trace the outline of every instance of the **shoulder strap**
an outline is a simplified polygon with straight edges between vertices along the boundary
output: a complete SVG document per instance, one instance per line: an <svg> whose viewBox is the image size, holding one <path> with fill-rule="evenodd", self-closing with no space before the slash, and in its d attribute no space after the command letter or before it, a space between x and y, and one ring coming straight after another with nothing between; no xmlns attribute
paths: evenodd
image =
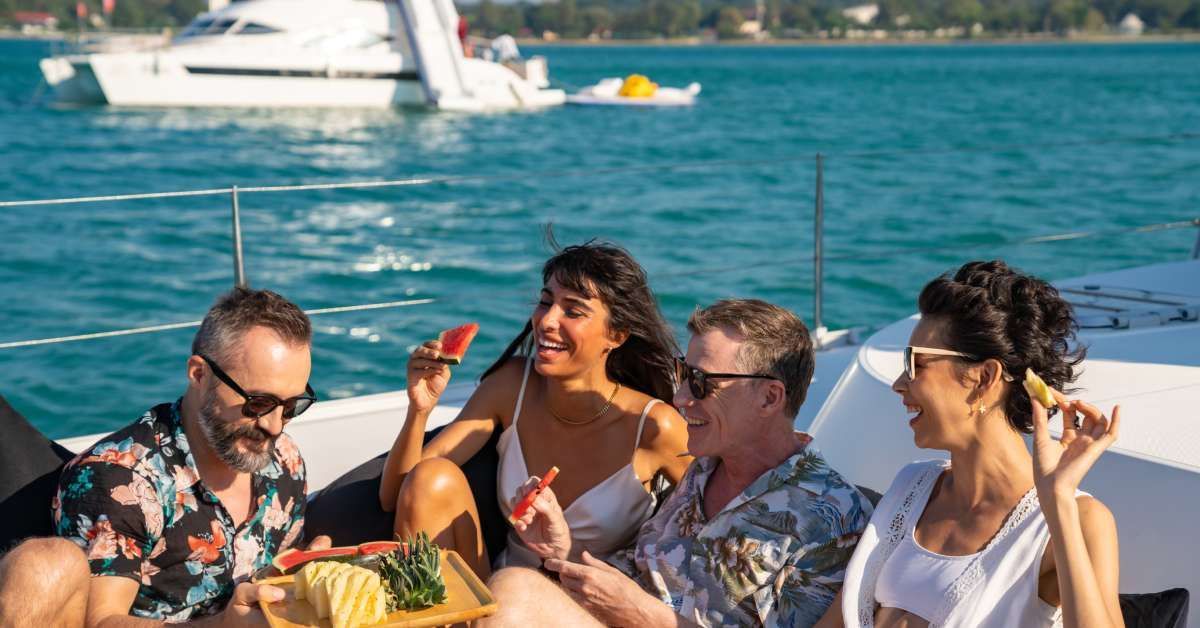
<svg viewBox="0 0 1200 628"><path fill-rule="evenodd" d="M515 407L512 422L512 426L516 425L522 408L525 391L531 368L533 362L533 358L527 358L522 381Z"/></svg>
<svg viewBox="0 0 1200 628"><path fill-rule="evenodd" d="M654 398L649 401L644 408L640 416L637 431L637 435L634 448L635 453L640 444L640 440L645 420L651 408L658 403L662 403L660 399Z"/></svg>

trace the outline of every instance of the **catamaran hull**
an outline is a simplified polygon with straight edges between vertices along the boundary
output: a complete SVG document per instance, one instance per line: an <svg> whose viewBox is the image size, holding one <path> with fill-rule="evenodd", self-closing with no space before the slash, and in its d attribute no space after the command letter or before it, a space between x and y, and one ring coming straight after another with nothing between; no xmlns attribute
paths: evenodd
<svg viewBox="0 0 1200 628"><path fill-rule="evenodd" d="M463 60L462 70L472 93L431 103L416 70L402 67L399 55L392 56L391 63L312 63L290 67L259 67L223 62L219 59L195 60L177 58L172 54L150 53L108 53L44 58L39 65L47 82L53 87L57 102L76 104L104 104L134 107L314 107L381 108L410 105L434 105L443 110L476 111L537 108L560 105L566 100L563 90L540 89L502 65L474 59Z"/></svg>
<svg viewBox="0 0 1200 628"><path fill-rule="evenodd" d="M57 101L74 104L102 104L137 107L325 107L380 108L425 103L416 71L382 67L321 67L267 68L179 62L151 53L84 55L43 59L40 65L47 82L52 86Z"/></svg>

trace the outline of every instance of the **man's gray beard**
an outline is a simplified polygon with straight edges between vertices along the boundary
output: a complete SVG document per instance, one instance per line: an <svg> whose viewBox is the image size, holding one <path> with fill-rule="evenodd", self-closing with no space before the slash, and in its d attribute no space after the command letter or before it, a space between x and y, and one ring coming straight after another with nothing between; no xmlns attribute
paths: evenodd
<svg viewBox="0 0 1200 628"><path fill-rule="evenodd" d="M206 439L220 460L237 472L252 473L259 471L270 462L275 447L274 438L267 438L270 442L269 446L261 453L238 451L237 444L239 440L249 440L253 442L261 442L265 433L253 423L241 426L223 420L218 413L216 390L210 389L206 393L199 412L199 426Z"/></svg>

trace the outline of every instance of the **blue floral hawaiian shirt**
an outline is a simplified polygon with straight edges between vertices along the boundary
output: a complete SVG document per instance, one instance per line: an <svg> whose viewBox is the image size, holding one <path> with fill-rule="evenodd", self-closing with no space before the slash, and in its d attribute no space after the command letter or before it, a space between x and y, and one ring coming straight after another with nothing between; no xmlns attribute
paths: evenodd
<svg viewBox="0 0 1200 628"><path fill-rule="evenodd" d="M633 548L609 557L609 561L685 618L702 626L811 626L824 614L842 584L845 568L874 509L866 497L826 464L820 454L808 445L812 437L797 432L803 448L779 466L763 474L710 520L704 515L704 490L719 461L713 458L697 458L659 512L641 528Z"/></svg>
<svg viewBox="0 0 1200 628"><path fill-rule="evenodd" d="M284 433L276 439L272 461L251 477L253 513L238 527L222 504L200 479L179 414L179 402L157 405L132 424L108 436L69 462L61 476L52 509L58 535L74 541L86 552L93 576L121 576L141 583L130 614L141 617L176 622L219 612L230 599L233 589L294 542L302 530L306 496L305 466L295 443Z"/></svg>

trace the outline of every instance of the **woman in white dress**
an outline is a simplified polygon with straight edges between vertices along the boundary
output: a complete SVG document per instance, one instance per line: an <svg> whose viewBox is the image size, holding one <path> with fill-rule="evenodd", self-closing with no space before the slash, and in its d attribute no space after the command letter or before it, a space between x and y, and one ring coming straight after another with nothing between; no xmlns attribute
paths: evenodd
<svg viewBox="0 0 1200 628"><path fill-rule="evenodd" d="M456 419L422 447L427 418L447 385L452 369L437 361L439 345L433 340L415 349L408 362L408 416L386 460L378 494L383 511L395 512L394 533L406 537L425 530L440 546L457 550L484 580L494 565L540 566L541 561L509 528L508 544L499 556L488 556L473 495L460 466L485 447L494 431L500 431L497 491L501 513L508 515L523 483L555 466L561 470L553 489L563 502L575 543L602 557L626 546L655 507L651 483L659 476L673 485L688 467L686 424L672 405L676 344L649 288L643 270L627 251L614 246L592 243L564 248L543 265L543 285L528 322L484 377Z"/></svg>
<svg viewBox="0 0 1200 628"><path fill-rule="evenodd" d="M920 319L905 351L905 370L892 385L908 411L917 447L949 451L950 460L916 462L902 469L882 499L848 567L844 587L818 626L922 627L927 626L1124 626L1118 600L1118 551L1116 523L1106 505L1077 489L1085 474L1117 436L1120 408L1113 408L1110 418L1093 405L1055 393L1064 428L1060 441L1050 437L1047 410L1028 395L1021 383L1028 367L1059 391L1076 379L1084 351L1072 345L1077 327L1070 305L1047 282L1015 271L1001 261L965 263L953 276L942 276L927 284L919 298ZM1033 433L1032 456L1023 437Z"/></svg>

